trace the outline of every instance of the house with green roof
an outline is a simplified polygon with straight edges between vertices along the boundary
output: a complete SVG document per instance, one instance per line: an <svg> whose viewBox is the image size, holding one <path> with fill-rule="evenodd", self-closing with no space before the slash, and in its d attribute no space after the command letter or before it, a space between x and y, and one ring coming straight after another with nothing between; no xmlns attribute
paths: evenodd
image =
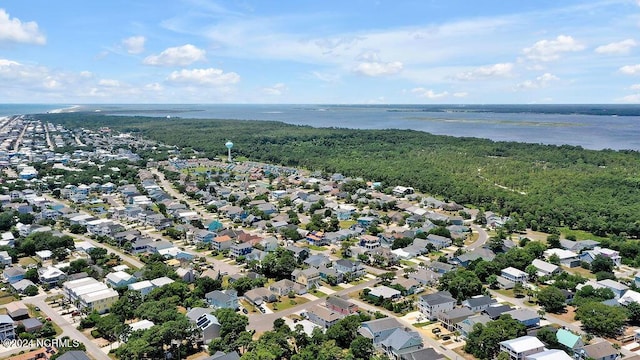
<svg viewBox="0 0 640 360"><path fill-rule="evenodd" d="M580 336L573 333L565 329L559 329L556 333L556 337L558 342L567 348L575 352L578 349L584 346L584 344Z"/></svg>

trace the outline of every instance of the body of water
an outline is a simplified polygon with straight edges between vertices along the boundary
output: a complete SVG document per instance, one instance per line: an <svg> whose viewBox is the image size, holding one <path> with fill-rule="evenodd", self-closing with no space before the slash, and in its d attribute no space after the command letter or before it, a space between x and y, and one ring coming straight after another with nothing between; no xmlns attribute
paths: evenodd
<svg viewBox="0 0 640 360"><path fill-rule="evenodd" d="M510 141L561 145L565 144L580 146L590 149L640 150L640 106L615 105L403 105L184 105L81 105L72 111L86 111L120 115L137 115L158 117L257 120L269 120L315 127L335 127L361 129L409 129L428 132L432 134L484 138L500 141ZM72 107L63 105L0 105L0 116L4 115L47 112Z"/></svg>

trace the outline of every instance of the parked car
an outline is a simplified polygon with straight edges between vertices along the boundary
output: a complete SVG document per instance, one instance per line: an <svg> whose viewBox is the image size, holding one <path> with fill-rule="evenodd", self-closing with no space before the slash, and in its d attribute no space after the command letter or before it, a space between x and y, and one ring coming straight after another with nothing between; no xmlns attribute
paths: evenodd
<svg viewBox="0 0 640 360"><path fill-rule="evenodd" d="M441 332L441 329L438 327L436 327L432 329L432 333L437 334Z"/></svg>

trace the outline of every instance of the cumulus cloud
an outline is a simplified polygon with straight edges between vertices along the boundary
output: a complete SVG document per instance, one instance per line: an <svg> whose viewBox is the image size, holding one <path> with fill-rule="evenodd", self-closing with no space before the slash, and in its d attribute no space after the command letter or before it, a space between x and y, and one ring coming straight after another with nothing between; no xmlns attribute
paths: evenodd
<svg viewBox="0 0 640 360"><path fill-rule="evenodd" d="M523 52L528 59L536 61L541 61L545 62L558 59L562 53L582 51L585 47L584 45L576 41L573 37L565 35L559 35L556 39L548 40L542 40L537 42L531 47L523 49Z"/></svg>
<svg viewBox="0 0 640 360"><path fill-rule="evenodd" d="M121 85L120 81L111 79L101 79L100 81L99 79L98 85L106 87L120 87Z"/></svg>
<svg viewBox="0 0 640 360"><path fill-rule="evenodd" d="M381 60L376 51L365 51L359 55L356 59L360 61L353 69L353 72L363 75L372 77L392 75L396 74L402 71L403 67L403 63L399 61L385 62Z"/></svg>
<svg viewBox="0 0 640 360"><path fill-rule="evenodd" d="M620 68L619 71L623 73L623 74L634 75L640 74L640 64L635 64L637 65L627 65Z"/></svg>
<svg viewBox="0 0 640 360"><path fill-rule="evenodd" d="M459 98L466 97L468 96L468 92L457 92L452 94L454 95L452 96Z"/></svg>
<svg viewBox="0 0 640 360"><path fill-rule="evenodd" d="M262 88L262 92L267 95L277 96L282 95L283 92L287 90L287 88L285 84L281 83L278 83L270 87L268 87Z"/></svg>
<svg viewBox="0 0 640 360"><path fill-rule="evenodd" d="M40 31L37 23L32 21L23 23L20 19L14 18L10 18L9 14L4 9L0 9L0 43L4 42L23 43L42 45L46 43L46 38Z"/></svg>
<svg viewBox="0 0 640 360"><path fill-rule="evenodd" d="M189 70L185 69L172 72L167 79L170 82L185 85L208 86L222 86L234 84L240 81L240 77L237 73L233 72L224 73L222 69L208 68L206 69L195 69Z"/></svg>
<svg viewBox="0 0 640 360"><path fill-rule="evenodd" d="M448 92L444 91L439 93L436 92L431 89L427 89L421 87L417 88L414 88L410 91L420 97L431 99L435 99L444 97L448 95Z"/></svg>
<svg viewBox="0 0 640 360"><path fill-rule="evenodd" d="M640 90L640 84L633 84L635 85L631 85L629 89L632 90Z"/></svg>
<svg viewBox="0 0 640 360"><path fill-rule="evenodd" d="M533 80L527 80L517 85L517 89L523 89L521 90L529 89L533 89L542 88L548 86L552 82L560 79L556 76L550 73L546 73L537 77Z"/></svg>
<svg viewBox="0 0 640 360"><path fill-rule="evenodd" d="M139 54L143 52L145 47L146 38L143 36L133 36L122 40L122 44L126 51L130 54Z"/></svg>
<svg viewBox="0 0 640 360"><path fill-rule="evenodd" d="M513 63L499 63L493 65L481 67L475 69L471 71L459 73L455 76L456 79L461 80L475 80L487 78L498 77L503 77L511 75L511 72L513 68Z"/></svg>
<svg viewBox="0 0 640 360"><path fill-rule="evenodd" d="M617 100L620 102L627 103L631 103L635 104L640 103L640 94L633 94L631 95L627 95Z"/></svg>
<svg viewBox="0 0 640 360"><path fill-rule="evenodd" d="M615 42L600 46L595 49L595 52L601 54L628 54L633 47L637 46L637 42L633 39L626 39L626 40Z"/></svg>
<svg viewBox="0 0 640 360"><path fill-rule="evenodd" d="M403 68L403 64L398 61L393 62L362 62L356 65L354 72L367 76L373 77L391 75L399 73Z"/></svg>
<svg viewBox="0 0 640 360"><path fill-rule="evenodd" d="M167 48L159 54L146 57L143 61L144 64L158 66L186 66L198 61L204 61L206 53L205 50L200 49L195 46L190 44L187 44L182 46Z"/></svg>

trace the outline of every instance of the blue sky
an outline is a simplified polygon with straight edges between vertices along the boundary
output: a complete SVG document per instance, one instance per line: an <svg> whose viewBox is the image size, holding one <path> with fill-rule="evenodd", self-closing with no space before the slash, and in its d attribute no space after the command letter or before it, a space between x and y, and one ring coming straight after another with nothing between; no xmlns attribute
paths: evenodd
<svg viewBox="0 0 640 360"><path fill-rule="evenodd" d="M269 1L139 0L79 1L24 0L0 2L0 103L365 103L640 103L640 0L569 0L557 1L429 0Z"/></svg>

